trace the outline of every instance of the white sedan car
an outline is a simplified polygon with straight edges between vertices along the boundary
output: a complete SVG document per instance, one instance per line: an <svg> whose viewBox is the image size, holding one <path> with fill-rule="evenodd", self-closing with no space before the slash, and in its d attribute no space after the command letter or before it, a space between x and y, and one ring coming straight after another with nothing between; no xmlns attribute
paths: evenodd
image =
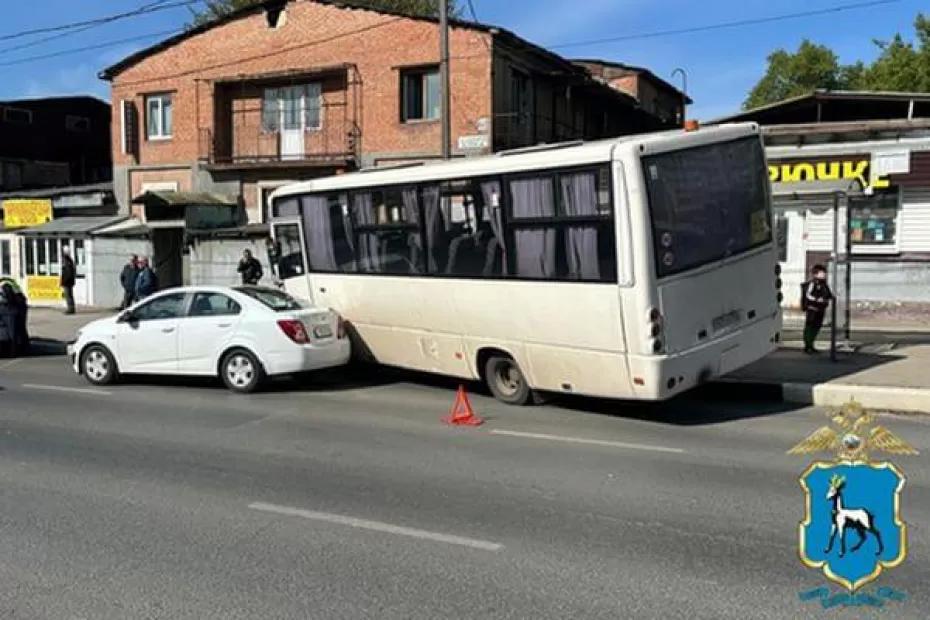
<svg viewBox="0 0 930 620"><path fill-rule="evenodd" d="M78 331L78 339L67 348L74 369L92 384L103 385L116 381L120 374L219 376L230 390L244 393L253 392L267 376L296 373L346 364L350 357L350 346L341 317L333 311L310 307L275 288L245 287L185 287L166 290L147 298L114 317L94 321Z"/></svg>

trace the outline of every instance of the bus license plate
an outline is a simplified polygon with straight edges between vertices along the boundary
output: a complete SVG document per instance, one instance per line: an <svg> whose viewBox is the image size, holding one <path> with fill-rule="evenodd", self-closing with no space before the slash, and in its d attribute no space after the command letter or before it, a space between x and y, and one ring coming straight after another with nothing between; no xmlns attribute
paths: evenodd
<svg viewBox="0 0 930 620"><path fill-rule="evenodd" d="M325 325L318 325L313 328L314 337L319 338L328 338L332 336L332 330L329 326Z"/></svg>
<svg viewBox="0 0 930 620"><path fill-rule="evenodd" d="M731 312L714 318L712 322L712 327L714 332L719 332L729 328L739 323L740 321L740 311L733 311Z"/></svg>

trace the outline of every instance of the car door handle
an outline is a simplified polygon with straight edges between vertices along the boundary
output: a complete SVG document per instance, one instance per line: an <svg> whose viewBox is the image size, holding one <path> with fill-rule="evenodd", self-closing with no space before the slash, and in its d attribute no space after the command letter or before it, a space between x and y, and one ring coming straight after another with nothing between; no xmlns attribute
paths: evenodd
<svg viewBox="0 0 930 620"><path fill-rule="evenodd" d="M161 331L164 333L172 333L176 329L173 327L169 328L163 328Z"/></svg>
<svg viewBox="0 0 930 620"><path fill-rule="evenodd" d="M221 323L216 325L220 328L227 328L231 327L232 324L230 323Z"/></svg>

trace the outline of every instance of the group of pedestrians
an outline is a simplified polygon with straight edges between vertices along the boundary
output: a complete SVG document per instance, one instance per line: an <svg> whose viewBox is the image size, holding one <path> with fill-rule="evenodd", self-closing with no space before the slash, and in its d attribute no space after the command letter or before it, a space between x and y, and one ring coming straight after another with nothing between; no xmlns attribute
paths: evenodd
<svg viewBox="0 0 930 620"><path fill-rule="evenodd" d="M158 290L158 278L151 266L148 258L132 255L120 274L120 281L124 294L120 309L124 309L137 302L149 296Z"/></svg>

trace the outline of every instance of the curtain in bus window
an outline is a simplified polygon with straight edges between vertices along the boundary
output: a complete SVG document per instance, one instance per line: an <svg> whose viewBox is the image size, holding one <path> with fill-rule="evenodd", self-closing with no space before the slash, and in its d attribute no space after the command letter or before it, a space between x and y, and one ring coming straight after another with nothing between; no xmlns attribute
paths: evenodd
<svg viewBox="0 0 930 620"><path fill-rule="evenodd" d="M598 231L595 224L568 225L565 240L569 279L596 280L600 278L600 268L598 254ZM577 173L560 176L564 216L598 216L598 197L596 175L592 172Z"/></svg>
<svg viewBox="0 0 930 620"><path fill-rule="evenodd" d="M378 235L372 230L360 230L358 236L357 258L359 271L380 273L381 267ZM372 195L368 192L353 194L353 214L358 227L372 226L376 224L372 207Z"/></svg>
<svg viewBox="0 0 930 620"><path fill-rule="evenodd" d="M503 232L501 194L499 181L489 181L481 183L481 189L484 202L484 207L488 217L495 240L489 244L487 257L484 271L484 275L507 275L507 252ZM500 269L495 268L498 260L500 261Z"/></svg>
<svg viewBox="0 0 930 620"><path fill-rule="evenodd" d="M532 278L555 278L556 232L555 228L537 227L518 227L519 219L555 217L554 196L551 178L545 177L511 181L510 188L515 229L516 261L516 276Z"/></svg>
<svg viewBox="0 0 930 620"><path fill-rule="evenodd" d="M417 225L419 224L419 211L418 192L416 187L402 189L402 197L407 223ZM411 265L411 273L418 273L418 267L421 263L421 258L423 253L422 240L419 228L408 233L408 244L410 249Z"/></svg>
<svg viewBox="0 0 930 620"><path fill-rule="evenodd" d="M446 265L446 258L447 242L445 238L446 224L447 220L440 209L440 188L436 185L422 187L421 194L423 203L424 221L426 229L427 257L427 265L428 273L439 273L442 265Z"/></svg>
<svg viewBox="0 0 930 620"><path fill-rule="evenodd" d="M327 197L321 196L304 196L302 200L302 206L305 236L307 240L308 250L309 270L319 272L329 272L337 270L333 241L333 229Z"/></svg>

